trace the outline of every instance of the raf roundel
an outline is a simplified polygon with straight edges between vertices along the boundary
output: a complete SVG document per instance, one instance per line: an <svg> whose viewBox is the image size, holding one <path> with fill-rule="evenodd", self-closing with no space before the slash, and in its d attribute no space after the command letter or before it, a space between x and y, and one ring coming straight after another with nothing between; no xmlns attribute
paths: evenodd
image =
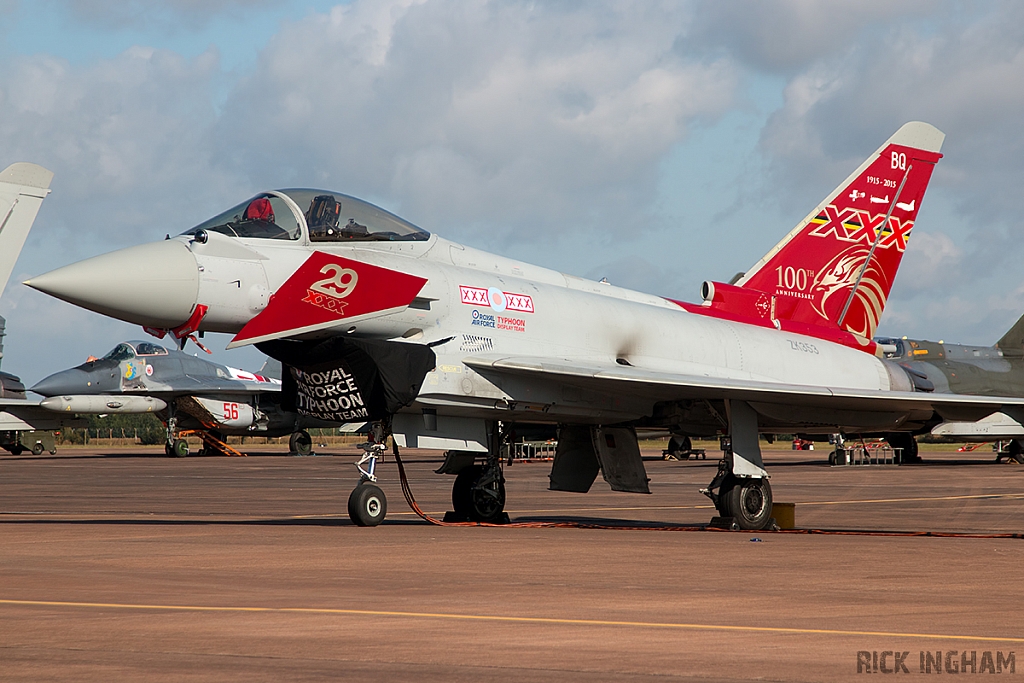
<svg viewBox="0 0 1024 683"><path fill-rule="evenodd" d="M489 304L492 309L499 312L506 310L507 306L507 302L506 295L500 290L490 286L487 291Z"/></svg>

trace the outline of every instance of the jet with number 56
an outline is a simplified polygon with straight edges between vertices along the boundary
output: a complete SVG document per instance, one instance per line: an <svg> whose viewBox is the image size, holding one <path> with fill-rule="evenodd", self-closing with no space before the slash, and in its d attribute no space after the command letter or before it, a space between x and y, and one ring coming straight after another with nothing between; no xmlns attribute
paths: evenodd
<svg viewBox="0 0 1024 683"><path fill-rule="evenodd" d="M203 454L241 455L225 441L227 436L290 436L290 449L294 454L309 455L312 443L308 428L336 425L281 409L281 384L275 362L269 361L258 374L212 362L152 341L133 340L121 343L101 358L91 357L82 365L52 374L33 386L30 391L45 396L39 406L53 414L155 414L167 425L166 454L182 458L189 454L189 444L182 436L189 433L198 435L203 441Z"/></svg>
<svg viewBox="0 0 1024 683"><path fill-rule="evenodd" d="M332 421L369 420L375 428L360 465L362 479L349 498L349 514L358 525L375 525L387 514L384 493L372 483L385 436L392 435L396 445L447 451L443 472L456 475L451 499L456 517L484 522L502 519L505 502L503 455L522 425L557 425L558 445L549 480L552 490L588 492L599 472L615 491L650 492L635 429L659 427L680 435L721 434L728 448L718 473L704 490L722 514L744 529L764 528L771 523L771 489L758 444L758 433L912 433L945 420L976 420L998 411L1021 411L1024 399L916 393L912 376L896 362L887 361L872 338L910 236L945 135L926 123L904 125L735 283L705 282L702 303L687 303L574 277L448 241L369 203L337 192L296 188L264 192L174 237L85 260L28 280L31 287L91 310L158 330L201 330L234 334L229 347L252 344L283 363L283 405L301 414Z"/></svg>

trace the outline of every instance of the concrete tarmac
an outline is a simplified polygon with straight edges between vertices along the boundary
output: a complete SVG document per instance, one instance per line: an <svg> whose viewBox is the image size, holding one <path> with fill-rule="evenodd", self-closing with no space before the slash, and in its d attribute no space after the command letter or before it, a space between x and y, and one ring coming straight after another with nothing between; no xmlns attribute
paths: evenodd
<svg viewBox="0 0 1024 683"><path fill-rule="evenodd" d="M698 490L713 478L716 461L647 461L653 495L613 493L600 479L587 496L547 491L548 463L520 463L506 470L509 514L516 520L650 525L650 530L539 528L443 528L424 523L407 510L391 458L378 469L390 505L387 521L375 529L356 528L346 519L346 498L357 480L355 448L341 446L331 456L298 458L269 452L244 458L164 458L159 450L65 450L54 456L0 456L0 681L298 681L613 681L842 680L859 678L858 665L915 677L939 655L945 673L987 674L989 662L1010 678L1024 674L1023 539L699 531L715 512ZM821 452L770 451L765 453L776 501L795 502L797 527L839 530L926 531L980 535L1024 532L1024 467L992 463L992 453L925 453L925 465L828 468ZM452 477L431 474L440 462L432 453L407 453L413 490L424 509L439 516L448 509ZM673 524L694 530L655 529Z"/></svg>

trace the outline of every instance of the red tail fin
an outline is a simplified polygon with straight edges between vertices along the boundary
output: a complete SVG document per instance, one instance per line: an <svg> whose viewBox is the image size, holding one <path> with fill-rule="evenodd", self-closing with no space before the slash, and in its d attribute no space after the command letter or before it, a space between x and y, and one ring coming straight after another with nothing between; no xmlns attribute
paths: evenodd
<svg viewBox="0 0 1024 683"><path fill-rule="evenodd" d="M734 285L705 282L703 306L695 307L679 302L687 310L800 332L870 350L873 335L883 311L932 172L945 135L929 124L914 121L903 126Z"/></svg>
<svg viewBox="0 0 1024 683"><path fill-rule="evenodd" d="M904 125L736 284L742 288L766 293L775 300L775 318L818 326L837 327L862 338L872 338L883 310L934 167L945 135L929 124L913 122Z"/></svg>

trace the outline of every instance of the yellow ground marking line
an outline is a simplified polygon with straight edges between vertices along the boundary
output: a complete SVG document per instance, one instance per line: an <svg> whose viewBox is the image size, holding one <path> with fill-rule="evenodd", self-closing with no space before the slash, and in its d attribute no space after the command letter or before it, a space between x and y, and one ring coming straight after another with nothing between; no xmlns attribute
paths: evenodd
<svg viewBox="0 0 1024 683"><path fill-rule="evenodd" d="M0 599L0 605L166 611L308 614L364 616L399 617L418 619L449 620L587 626L610 626L640 628L789 634L888 637L923 639L1024 643L1024 638L1016 637L980 636L925 633L777 627L738 626L707 624L537 617L396 611L322 608L284 608L249 606L210 606L164 605L21 600Z"/></svg>
<svg viewBox="0 0 1024 683"><path fill-rule="evenodd" d="M847 500L831 501L809 501L796 503L796 505L835 505L865 503L917 502L926 501L958 500L977 499L1020 499L1024 498L1024 494L1018 493L1010 493L1006 494L980 494L926 497L915 497L880 499Z"/></svg>
<svg viewBox="0 0 1024 683"><path fill-rule="evenodd" d="M900 498L826 501L807 501L794 503L801 506L885 503L953 500L966 499L1024 499L1024 494L1018 493L1010 494L985 494L950 496ZM594 512L643 511L701 509L713 509L714 505L690 505L686 506L658 506L612 507L568 508L547 509L509 510L515 514L559 513L574 512ZM411 515L416 513L409 511L400 511L388 514L401 515ZM444 514L442 512L427 514Z"/></svg>

